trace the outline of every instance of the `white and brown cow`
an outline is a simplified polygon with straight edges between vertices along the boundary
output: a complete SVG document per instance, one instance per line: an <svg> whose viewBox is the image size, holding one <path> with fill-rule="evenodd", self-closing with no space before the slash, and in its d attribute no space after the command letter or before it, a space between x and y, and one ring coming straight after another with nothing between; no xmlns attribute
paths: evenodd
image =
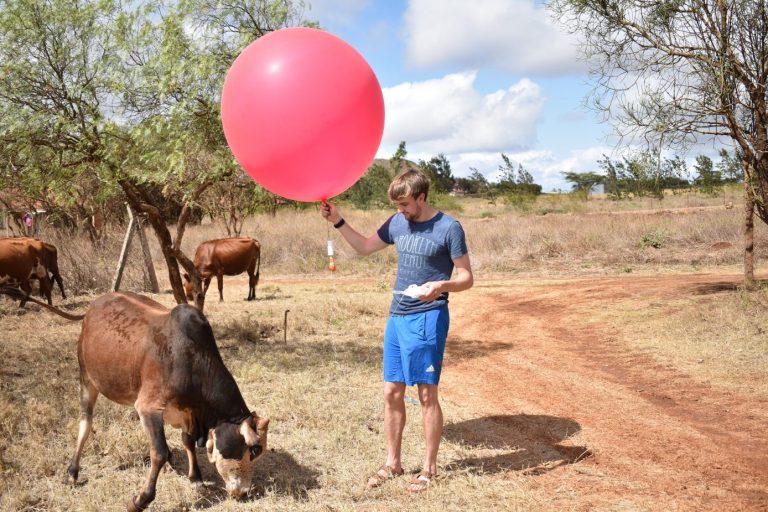
<svg viewBox="0 0 768 512"><path fill-rule="evenodd" d="M48 304L52 304L51 291L51 283L45 263L45 245L37 239L27 238L0 238L0 285L17 287L24 291L28 297L31 292L30 279L39 279L41 292L46 297ZM28 299L24 298L20 301L22 308Z"/></svg>
<svg viewBox="0 0 768 512"><path fill-rule="evenodd" d="M240 498L247 494L255 461L265 453L269 420L249 411L234 379L222 361L210 325L201 311L186 304L169 309L146 297L131 293L109 293L94 301L84 316L78 347L81 417L75 452L68 468L68 479L77 482L83 448L91 430L95 402L100 393L116 403L134 406L149 440L151 467L144 489L126 504L129 511L142 511L155 499L158 474L170 455L163 428L168 424L182 429L182 440L189 462L189 480L200 483L201 475L195 452L195 442L205 442L209 459L221 476L231 497ZM81 319L54 308L46 307L71 320Z"/></svg>
<svg viewBox="0 0 768 512"><path fill-rule="evenodd" d="M254 300L259 277L260 257L261 246L259 242L253 238L244 237L240 238L228 238L205 241L198 246L194 258L194 264L203 281L203 298L210 284L212 277L216 276L221 301L223 301L223 275L232 276L247 272L249 277L249 292L246 300ZM190 300L194 300L194 292L189 273L184 273L186 297Z"/></svg>

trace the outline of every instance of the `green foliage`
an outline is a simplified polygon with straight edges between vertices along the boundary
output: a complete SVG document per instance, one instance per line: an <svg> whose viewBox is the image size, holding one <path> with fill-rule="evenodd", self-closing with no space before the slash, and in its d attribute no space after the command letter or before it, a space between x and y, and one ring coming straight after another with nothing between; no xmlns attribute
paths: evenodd
<svg viewBox="0 0 768 512"><path fill-rule="evenodd" d="M603 183L604 177L596 173L590 172L579 173L575 172L564 172L563 175L566 181L572 183L572 190L577 193L584 200L588 199L589 195L597 185Z"/></svg>
<svg viewBox="0 0 768 512"><path fill-rule="evenodd" d="M407 156L406 143L405 141L401 141L399 144L397 149L393 155L390 159L390 169L393 177L403 171L403 163L406 162L405 157Z"/></svg>
<svg viewBox="0 0 768 512"><path fill-rule="evenodd" d="M459 213L463 211L463 209L458 199L452 196L440 192L436 193L430 192L429 197L429 201L430 205L439 210Z"/></svg>
<svg viewBox="0 0 768 512"><path fill-rule="evenodd" d="M723 182L728 183L738 183L744 181L744 175L741 163L743 156L740 151L735 151L735 155L731 155L726 149L721 149L719 152L720 160L716 167L717 172L719 172Z"/></svg>
<svg viewBox="0 0 768 512"><path fill-rule="evenodd" d="M696 162L694 169L698 175L695 179L695 183L699 188L702 193L713 196L718 194L720 184L722 184L721 173L713 169L713 163L711 159L705 155L701 155L696 158Z"/></svg>
<svg viewBox="0 0 768 512"><path fill-rule="evenodd" d="M299 24L304 2L234 0L228 3L215 0L183 0L176 4L160 0L135 3L112 0L49 0L11 0L0 7L0 137L4 143L0 151L0 174L4 183L12 183L31 198L61 207L70 207L78 215L111 208L127 199L134 210L146 213L162 246L176 300L183 302L177 260L191 267L192 262L171 246L181 241L190 212L199 211L200 196L213 185L239 170L224 142L219 113L220 91L227 70L240 51L255 38L282 27ZM166 224L178 219L175 240Z"/></svg>
<svg viewBox="0 0 768 512"><path fill-rule="evenodd" d="M455 180L452 174L450 163L443 153L431 158L428 162L420 161L419 166L421 169L430 180L430 190L440 193L449 193L453 188Z"/></svg>
<svg viewBox="0 0 768 512"><path fill-rule="evenodd" d="M652 248L659 249L665 244L669 236L667 232L660 228L655 228L642 236L639 243L641 249Z"/></svg>
<svg viewBox="0 0 768 512"><path fill-rule="evenodd" d="M598 162L598 166L603 169L604 175L603 182L609 199L618 200L630 197L653 197L660 200L664 198L664 189L688 188L687 169L684 161L678 156L660 162L657 156L647 151L623 157L622 161L612 161L606 154Z"/></svg>
<svg viewBox="0 0 768 512"><path fill-rule="evenodd" d="M532 212L536 202L537 194L529 193L518 190L511 190L504 194L502 197L506 204L513 209L524 213L528 213Z"/></svg>
<svg viewBox="0 0 768 512"><path fill-rule="evenodd" d="M388 188L394 176L390 169L381 165L373 164L366 172L356 183L340 196L341 199L348 202L361 209L373 209L385 207L389 206Z"/></svg>

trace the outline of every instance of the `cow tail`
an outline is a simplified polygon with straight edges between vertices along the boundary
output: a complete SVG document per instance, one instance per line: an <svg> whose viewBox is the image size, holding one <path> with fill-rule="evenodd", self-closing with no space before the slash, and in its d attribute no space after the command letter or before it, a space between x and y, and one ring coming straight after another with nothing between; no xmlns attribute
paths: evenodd
<svg viewBox="0 0 768 512"><path fill-rule="evenodd" d="M260 254L261 252L260 247L258 252L257 259L257 265L255 277L256 278L255 282L254 291L258 285L259 281L260 271Z"/></svg>
<svg viewBox="0 0 768 512"><path fill-rule="evenodd" d="M85 314L75 315L68 313L26 294L17 288L9 287L0 287L0 294L7 295L16 300L29 301L33 302L53 312L66 319L74 321L81 321L85 316Z"/></svg>

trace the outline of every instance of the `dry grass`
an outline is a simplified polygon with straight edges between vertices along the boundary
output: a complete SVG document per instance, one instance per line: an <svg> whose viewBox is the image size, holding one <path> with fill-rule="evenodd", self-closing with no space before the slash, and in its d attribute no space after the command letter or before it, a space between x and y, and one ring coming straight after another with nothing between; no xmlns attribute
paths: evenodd
<svg viewBox="0 0 768 512"><path fill-rule="evenodd" d="M618 202L597 198L586 201L577 201L566 195L541 196L531 213L521 213L500 202L494 205L480 199L460 199L460 211L448 212L461 221L466 230L474 269L488 273L530 272L551 275L600 272L631 272L651 268L694 270L707 266L740 263L742 256L742 212L739 203L731 209L722 208L723 197L685 196L670 196L661 202L647 198ZM323 274L327 266L326 239L334 240L337 268L340 275L379 276L383 286L389 285L396 262L394 251L385 251L363 258L357 256L319 215L314 205L302 211L280 210L275 217L260 215L246 221L242 234L256 238L262 243L262 276ZM63 235L48 229L40 237L57 245L65 286L75 294L101 292L111 287L124 235L124 227L113 227L106 235L100 247L93 247L86 237ZM191 258L199 242L226 236L223 226L209 221L202 225L189 227L181 247ZM138 240L134 239L123 281L123 289L143 289L146 282ZM354 227L364 234L372 234L391 211L352 211L342 206L342 211ZM167 290L168 280L162 255L151 231L146 229L161 289ZM768 226L757 220L755 251L759 261L768 251ZM686 203L708 209L684 213L670 208L685 207Z"/></svg>
<svg viewBox="0 0 768 512"><path fill-rule="evenodd" d="M702 382L733 389L746 394L768 396L768 327L768 286L763 285L751 292L740 287L725 287L715 295L707 294L692 295L676 299L647 303L637 299L626 299L608 306L601 312L591 312L593 321L606 322L619 328L630 343L664 363L674 367Z"/></svg>
<svg viewBox="0 0 768 512"><path fill-rule="evenodd" d="M383 461L380 340L396 258L391 249L365 259L355 256L332 229L338 273L325 271L327 226L313 209L250 219L243 233L263 242L262 279L255 302L244 302L248 290L242 278L226 278L223 304L210 295L205 307L224 358L252 409L271 418L270 451L257 469L250 499L241 504L225 498L203 453L199 453L204 475L214 483L199 493L188 484L178 429L166 429L173 454L172 469L161 475L153 511L212 510L409 510L559 510L568 502L567 489L552 494L536 488L523 470L466 463L510 453L515 447L470 443L457 436L446 436L440 452L441 482L425 496L412 497L405 490L406 478L369 493L364 490L365 476ZM74 444L78 421L76 341L80 325L39 311L35 305L19 311L10 301L0 300L0 437L0 511L122 510L125 499L134 494L146 478L146 441L133 411L100 398L96 408L95 435L86 446L81 473L89 482L74 488L62 482ZM692 269L738 264L741 210L715 209L693 214L639 214L609 215L599 212L606 202L591 201L581 213L527 215L478 201L466 201L455 215L465 227L477 277L529 273L532 280L541 275ZM631 335L639 345L684 370L724 382L746 382L752 372L765 374L767 339L758 326L766 325L766 291L750 292L735 290L710 299L695 297L637 312L637 304L621 303L607 312L592 312L595 319L608 320ZM45 236L58 246L65 285L77 295L63 303L66 309L81 310L110 284L123 234L116 228L99 251L90 250L85 239ZM407 471L419 470L422 441L418 406L409 404L403 449ZM202 240L224 236L219 226L208 224L189 229L183 244L189 255ZM344 212L358 230L371 234L389 212ZM443 402L447 430L473 418L471 409L448 400ZM143 280L138 249L134 246L123 289L141 289ZM167 289L167 277L154 240L150 237L161 287ZM758 225L757 255L768 251L766 228ZM642 247L644 238L660 239L660 248ZM170 307L173 298L164 292L154 297ZM715 242L730 242L734 247L713 251ZM282 324L288 309L287 344Z"/></svg>
<svg viewBox="0 0 768 512"><path fill-rule="evenodd" d="M379 465L383 456L380 363L380 335L390 294L372 279L362 281L333 278L302 281L273 281L259 291L259 300L249 303L232 297L223 303L211 301L206 309L223 356L251 407L271 419L270 451L257 469L251 499L240 504L224 498L201 450L201 469L214 483L207 491L198 494L185 479L186 464L177 429L166 429L173 454L172 470L161 475L154 510L173 511L197 508L216 510L247 510L255 505L264 510L405 510L414 500L405 490L406 478L375 492L364 491L364 476ZM74 488L62 483L77 431L77 367L75 346L79 325L39 311L34 305L21 312L5 300L0 306L4 331L0 336L0 356L3 361L0 400L0 434L8 441L0 454L3 495L0 501L1 510L121 510L125 499L141 487L147 471L142 462L147 451L145 438L131 409L114 405L102 397L97 404L94 427L96 433L86 446L81 473L88 483ZM535 494L524 490L522 475L483 475L481 470L457 466L434 492L418 499L422 510L442 510L446 507L496 509L501 502L527 511L536 501ZM410 422L404 440L405 468L419 470L422 438L418 424L419 406L409 405ZM471 457L485 456L500 449L466 446L456 440L444 443L441 460L446 466ZM449 425L469 419L468 412L448 401L443 405ZM243 283L230 283L232 294L246 294ZM283 339L284 310L289 309L287 344ZM82 297L68 305L82 307L87 298ZM154 297L170 306L168 294Z"/></svg>

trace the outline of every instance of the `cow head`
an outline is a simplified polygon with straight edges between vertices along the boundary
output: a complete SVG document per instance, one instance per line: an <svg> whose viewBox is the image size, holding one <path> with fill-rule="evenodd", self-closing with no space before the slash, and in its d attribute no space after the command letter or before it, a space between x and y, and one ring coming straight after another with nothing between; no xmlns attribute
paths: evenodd
<svg viewBox="0 0 768 512"><path fill-rule="evenodd" d="M265 454L267 445L267 434L269 419L260 418L253 413L240 424L223 423L210 430L206 446L209 461L214 465L222 478L229 494L234 498L238 499L246 495L251 483L251 477L255 462Z"/></svg>
<svg viewBox="0 0 768 512"><path fill-rule="evenodd" d="M191 301L194 300L193 287L189 273L183 273L184 283L184 288L187 299Z"/></svg>

